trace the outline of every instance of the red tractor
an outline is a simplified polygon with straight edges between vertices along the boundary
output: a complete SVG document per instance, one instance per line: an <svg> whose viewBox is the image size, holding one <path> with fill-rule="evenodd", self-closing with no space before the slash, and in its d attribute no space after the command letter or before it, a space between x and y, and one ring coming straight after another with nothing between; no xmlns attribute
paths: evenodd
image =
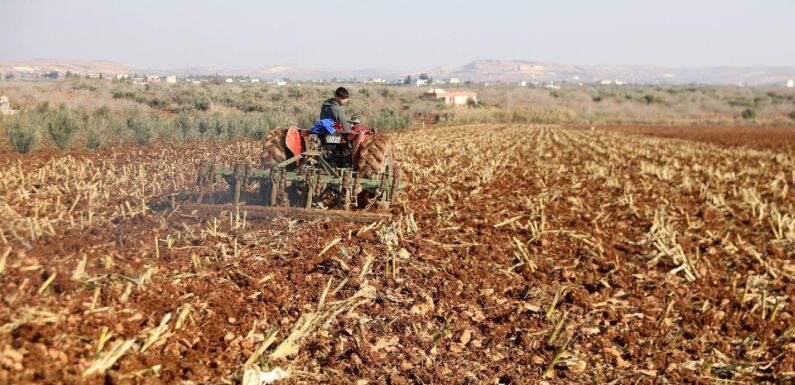
<svg viewBox="0 0 795 385"><path fill-rule="evenodd" d="M303 130L295 126L285 129L276 129L266 134L263 139L259 165L254 166L245 162L239 162L232 167L220 167L204 162L200 166L197 180L202 192L199 196L200 203L206 186L211 186L219 177L225 179L230 187L230 195L236 207L243 203L242 199L251 194L242 194L250 184L259 185L259 191L249 203L260 202L269 207L260 207L256 210L265 216L328 217L357 221L383 220L389 217L388 213L349 213L350 208L366 209L372 207L385 211L403 186L400 181L401 171L395 162L393 145L388 137L364 126L356 126L348 133L342 132L341 127L329 119L318 121L311 129ZM328 208L341 208L344 210L328 210Z"/></svg>

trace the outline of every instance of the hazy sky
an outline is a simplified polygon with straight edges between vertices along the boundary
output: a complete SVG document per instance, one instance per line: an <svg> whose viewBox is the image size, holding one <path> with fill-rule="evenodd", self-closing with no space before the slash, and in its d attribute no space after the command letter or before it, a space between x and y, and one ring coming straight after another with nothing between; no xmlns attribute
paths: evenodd
<svg viewBox="0 0 795 385"><path fill-rule="evenodd" d="M363 0L311 1L296 0L268 1L118 1L108 0L74 1L0 0L0 61L45 58L101 59L151 69L170 69L194 66L210 66L238 69L277 65L293 65L332 69L385 68L403 70L422 70L445 64L459 65L477 59L516 59L586 65L599 64L646 64L678 67L724 65L795 65L795 0L675 0L661 1L639 0L477 0L445 1L435 0L367 1Z"/></svg>

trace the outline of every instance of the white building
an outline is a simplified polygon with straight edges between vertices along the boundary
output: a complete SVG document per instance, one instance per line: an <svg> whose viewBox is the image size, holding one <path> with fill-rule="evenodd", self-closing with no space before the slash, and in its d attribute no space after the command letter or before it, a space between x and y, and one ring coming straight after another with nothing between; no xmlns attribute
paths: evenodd
<svg viewBox="0 0 795 385"><path fill-rule="evenodd" d="M260 83L260 79L256 78L252 79L251 78L251 83Z"/></svg>
<svg viewBox="0 0 795 385"><path fill-rule="evenodd" d="M166 77L166 83L171 84L176 84L177 80L177 77L174 75L170 75Z"/></svg>
<svg viewBox="0 0 795 385"><path fill-rule="evenodd" d="M449 92L442 89L431 89L424 93L425 98L437 100L442 98L446 105L467 105L471 101L477 104L477 96L475 92L467 91L461 91Z"/></svg>
<svg viewBox="0 0 795 385"><path fill-rule="evenodd" d="M416 86L424 86L428 84L428 83L427 79L416 79Z"/></svg>
<svg viewBox="0 0 795 385"><path fill-rule="evenodd" d="M791 79L787 81L786 86L788 88L794 88L795 86L795 80Z"/></svg>
<svg viewBox="0 0 795 385"><path fill-rule="evenodd" d="M117 80L121 80L130 78L130 74L122 73L118 74L116 74L116 78Z"/></svg>
<svg viewBox="0 0 795 385"><path fill-rule="evenodd" d="M159 83L161 79L160 78L159 76L151 75L147 76L146 77L146 83Z"/></svg>
<svg viewBox="0 0 795 385"><path fill-rule="evenodd" d="M0 96L0 115L11 115L15 114L16 111L11 109L9 101L7 97L5 96Z"/></svg>
<svg viewBox="0 0 795 385"><path fill-rule="evenodd" d="M550 81L543 87L547 89L552 89L557 90L561 88L560 85L555 84L554 81Z"/></svg>
<svg viewBox="0 0 795 385"><path fill-rule="evenodd" d="M450 84L460 84L460 79L458 78L450 78L448 82Z"/></svg>
<svg viewBox="0 0 795 385"><path fill-rule="evenodd" d="M526 87L527 85L527 81L523 80L524 81L520 81L518 85L521 87Z"/></svg>

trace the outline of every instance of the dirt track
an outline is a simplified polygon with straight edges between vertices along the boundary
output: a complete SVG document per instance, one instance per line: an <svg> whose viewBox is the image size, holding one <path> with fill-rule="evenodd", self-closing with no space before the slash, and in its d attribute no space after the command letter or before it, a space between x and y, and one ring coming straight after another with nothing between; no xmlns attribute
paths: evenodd
<svg viewBox="0 0 795 385"><path fill-rule="evenodd" d="M179 210L156 210L158 202L192 183L190 172L206 148L129 150L65 158L34 154L22 167L15 159L0 160L7 173L0 185L6 200L0 203L0 258L9 247L0 278L0 383L154 383L239 381L245 363L262 345L270 330L278 330L274 341L253 364L266 368L281 367L292 374L285 383L349 383L367 379L371 384L498 383L711 383L717 380L787 383L795 377L795 261L794 154L786 150L742 149L608 132L541 126L472 126L425 131L429 136L417 141L415 132L392 135L410 185L394 211L396 222L371 226L346 223L279 220L251 223L228 213L215 219ZM255 144L227 145L216 159L223 163L240 155L256 160ZM306 332L295 353L277 359L285 340L296 328ZM83 374L115 350L122 353L103 373ZM60 175L56 190L37 179Z"/></svg>

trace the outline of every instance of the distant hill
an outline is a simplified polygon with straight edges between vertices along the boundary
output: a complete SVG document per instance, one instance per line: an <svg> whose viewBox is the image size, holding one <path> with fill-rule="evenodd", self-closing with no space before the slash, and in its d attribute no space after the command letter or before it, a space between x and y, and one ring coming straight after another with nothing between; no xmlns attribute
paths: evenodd
<svg viewBox="0 0 795 385"><path fill-rule="evenodd" d="M138 69L137 72L161 75L176 75L180 76L197 75L208 75L217 74L221 76L248 76L253 78L272 79L313 80L350 79L357 79L364 80L377 77L392 78L406 75L406 73L394 70L378 69L332 70L327 70L310 67L280 65L267 67L247 69L235 69L212 67L195 67L161 70L150 70Z"/></svg>
<svg viewBox="0 0 795 385"><path fill-rule="evenodd" d="M88 74L96 74L103 73L107 74L124 73L130 73L136 71L133 67L108 61L96 60L80 60L58 59L32 59L34 60L0 62L0 73L41 74L54 71L62 73L70 72L83 75Z"/></svg>
<svg viewBox="0 0 795 385"><path fill-rule="evenodd" d="M432 69L426 73L433 78L447 78L454 77L466 81L490 81L515 82L523 80L530 81L543 81L576 80L588 75L585 68L576 66L552 63L512 60L477 60L461 66L445 66Z"/></svg>
<svg viewBox="0 0 795 385"><path fill-rule="evenodd" d="M652 84L656 83L685 84L690 83L717 84L782 85L789 79L795 79L795 66L733 67L729 66L694 68L672 68L656 66L618 65L584 66L521 60L478 60L462 65L446 65L419 72L413 72L385 69L334 70L295 66L276 66L247 69L234 69L214 67L197 67L158 70L137 68L108 61L86 60L35 59L24 61L0 62L0 73L10 73L38 75L53 71L61 73L70 72L83 75L130 73L183 76L217 74L224 76L247 76L266 79L318 80L383 78L389 80L402 78L408 75L415 77L425 72L434 79L458 78L462 81L491 82L503 82L512 83L522 81L543 83L552 81L579 82L589 83L605 81Z"/></svg>
<svg viewBox="0 0 795 385"><path fill-rule="evenodd" d="M715 84L733 84L742 83L752 85L763 85L784 84L789 79L795 79L795 67L774 66L758 67L734 67L672 68L653 66L610 65L594 66L580 66L552 63L517 60L479 60L460 66L446 66L433 69L427 72L432 78L445 78L456 77L462 80L505 82L531 81L545 82L552 81L583 82L613 81L617 80L628 83L666 83L683 84L692 83Z"/></svg>

